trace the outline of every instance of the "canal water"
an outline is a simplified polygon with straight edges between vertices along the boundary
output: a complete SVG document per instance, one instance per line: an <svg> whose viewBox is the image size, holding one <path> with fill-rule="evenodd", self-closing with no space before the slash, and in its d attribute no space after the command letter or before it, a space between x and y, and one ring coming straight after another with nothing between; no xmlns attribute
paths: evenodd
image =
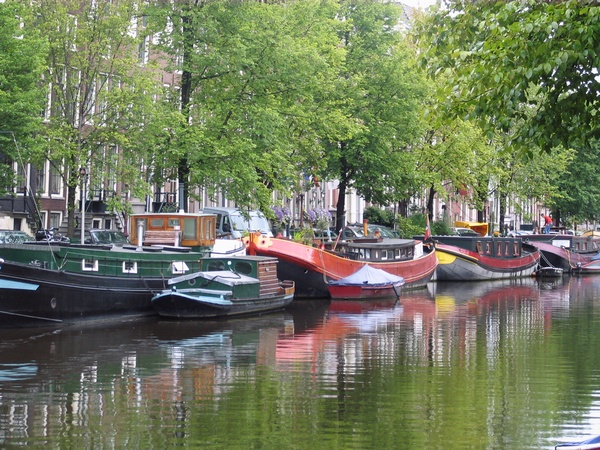
<svg viewBox="0 0 600 450"><path fill-rule="evenodd" d="M0 448L27 447L94 449L228 448L233 449L549 449L562 442L578 441L600 434L600 277L567 277L546 282L530 279L476 283L431 283L427 289L403 293L398 301L360 302L295 301L289 310L260 317L211 322L164 321L158 319L67 328L0 331Z"/></svg>

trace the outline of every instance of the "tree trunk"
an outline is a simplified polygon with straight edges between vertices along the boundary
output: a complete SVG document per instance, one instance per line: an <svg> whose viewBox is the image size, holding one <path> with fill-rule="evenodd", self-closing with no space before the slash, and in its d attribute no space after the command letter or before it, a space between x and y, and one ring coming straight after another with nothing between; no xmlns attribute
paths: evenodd
<svg viewBox="0 0 600 450"><path fill-rule="evenodd" d="M193 6L189 6L184 12L182 16L183 32L184 39L183 46L183 57L181 83L181 104L182 110L187 118L187 125L190 126L189 108L191 99L192 81L192 73L187 68L187 64L193 52L193 40L188 37L194 35L193 31L194 25L190 17L192 13L191 10ZM189 188L188 184L190 171L187 157L183 156L179 161L178 168L179 198L178 205L180 210L187 212L188 208ZM197 0L193 5L198 6Z"/></svg>
<svg viewBox="0 0 600 450"><path fill-rule="evenodd" d="M398 210L397 212L399 216L404 217L408 217L408 209L409 201L406 199L404 199L398 202Z"/></svg>
<svg viewBox="0 0 600 450"><path fill-rule="evenodd" d="M75 226L74 228L75 220L75 202L76 190L75 186L68 186L67 189L67 236L72 238L74 235ZM85 204L85 199L82 198L82 209Z"/></svg>
<svg viewBox="0 0 600 450"><path fill-rule="evenodd" d="M339 193L338 201L336 207L336 231L338 232L344 228L346 224L345 209L345 199L347 187L345 179L344 181L340 181L338 185Z"/></svg>
<svg viewBox="0 0 600 450"><path fill-rule="evenodd" d="M499 221L498 223L499 227L498 229L500 234L504 234L504 222L506 211L507 198L506 196L501 194L499 197Z"/></svg>
<svg viewBox="0 0 600 450"><path fill-rule="evenodd" d="M430 221L434 221L433 209L433 205L436 192L436 191L433 185L432 185L429 190L428 198L427 203L427 213L430 219Z"/></svg>

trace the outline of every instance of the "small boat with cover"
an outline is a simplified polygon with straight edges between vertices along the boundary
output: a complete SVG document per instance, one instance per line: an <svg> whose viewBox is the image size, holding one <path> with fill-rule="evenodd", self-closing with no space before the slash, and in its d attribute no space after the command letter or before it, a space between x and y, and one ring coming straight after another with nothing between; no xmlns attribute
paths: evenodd
<svg viewBox="0 0 600 450"><path fill-rule="evenodd" d="M403 278L399 276L391 274L383 270L372 267L367 264L362 267L354 273L341 279L329 282L328 289L332 299L373 299L391 297L399 297L401 288L405 283Z"/></svg>
<svg viewBox="0 0 600 450"><path fill-rule="evenodd" d="M266 257L241 256L233 259L215 257L202 261L202 270L168 280L169 289L165 289L152 298L152 307L162 317L185 319L213 318L264 313L284 309L294 298L294 282L278 280L276 267L278 262L276 258Z"/></svg>

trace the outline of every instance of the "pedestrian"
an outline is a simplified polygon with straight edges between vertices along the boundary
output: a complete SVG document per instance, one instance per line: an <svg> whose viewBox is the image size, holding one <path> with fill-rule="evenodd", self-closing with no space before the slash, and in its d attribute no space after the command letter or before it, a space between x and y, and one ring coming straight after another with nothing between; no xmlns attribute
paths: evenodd
<svg viewBox="0 0 600 450"><path fill-rule="evenodd" d="M543 217L544 222L543 233L545 234L549 234L553 223L552 219L549 215L542 213L541 214L542 219Z"/></svg>

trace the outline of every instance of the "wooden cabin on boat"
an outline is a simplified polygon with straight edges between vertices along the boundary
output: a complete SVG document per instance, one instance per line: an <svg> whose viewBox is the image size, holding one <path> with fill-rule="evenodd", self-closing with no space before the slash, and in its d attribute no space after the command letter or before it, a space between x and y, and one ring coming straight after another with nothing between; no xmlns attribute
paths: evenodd
<svg viewBox="0 0 600 450"><path fill-rule="evenodd" d="M134 244L145 246L158 245L180 247L205 248L214 246L216 237L216 216L212 214L192 213L142 213L133 215L130 219L130 241Z"/></svg>

